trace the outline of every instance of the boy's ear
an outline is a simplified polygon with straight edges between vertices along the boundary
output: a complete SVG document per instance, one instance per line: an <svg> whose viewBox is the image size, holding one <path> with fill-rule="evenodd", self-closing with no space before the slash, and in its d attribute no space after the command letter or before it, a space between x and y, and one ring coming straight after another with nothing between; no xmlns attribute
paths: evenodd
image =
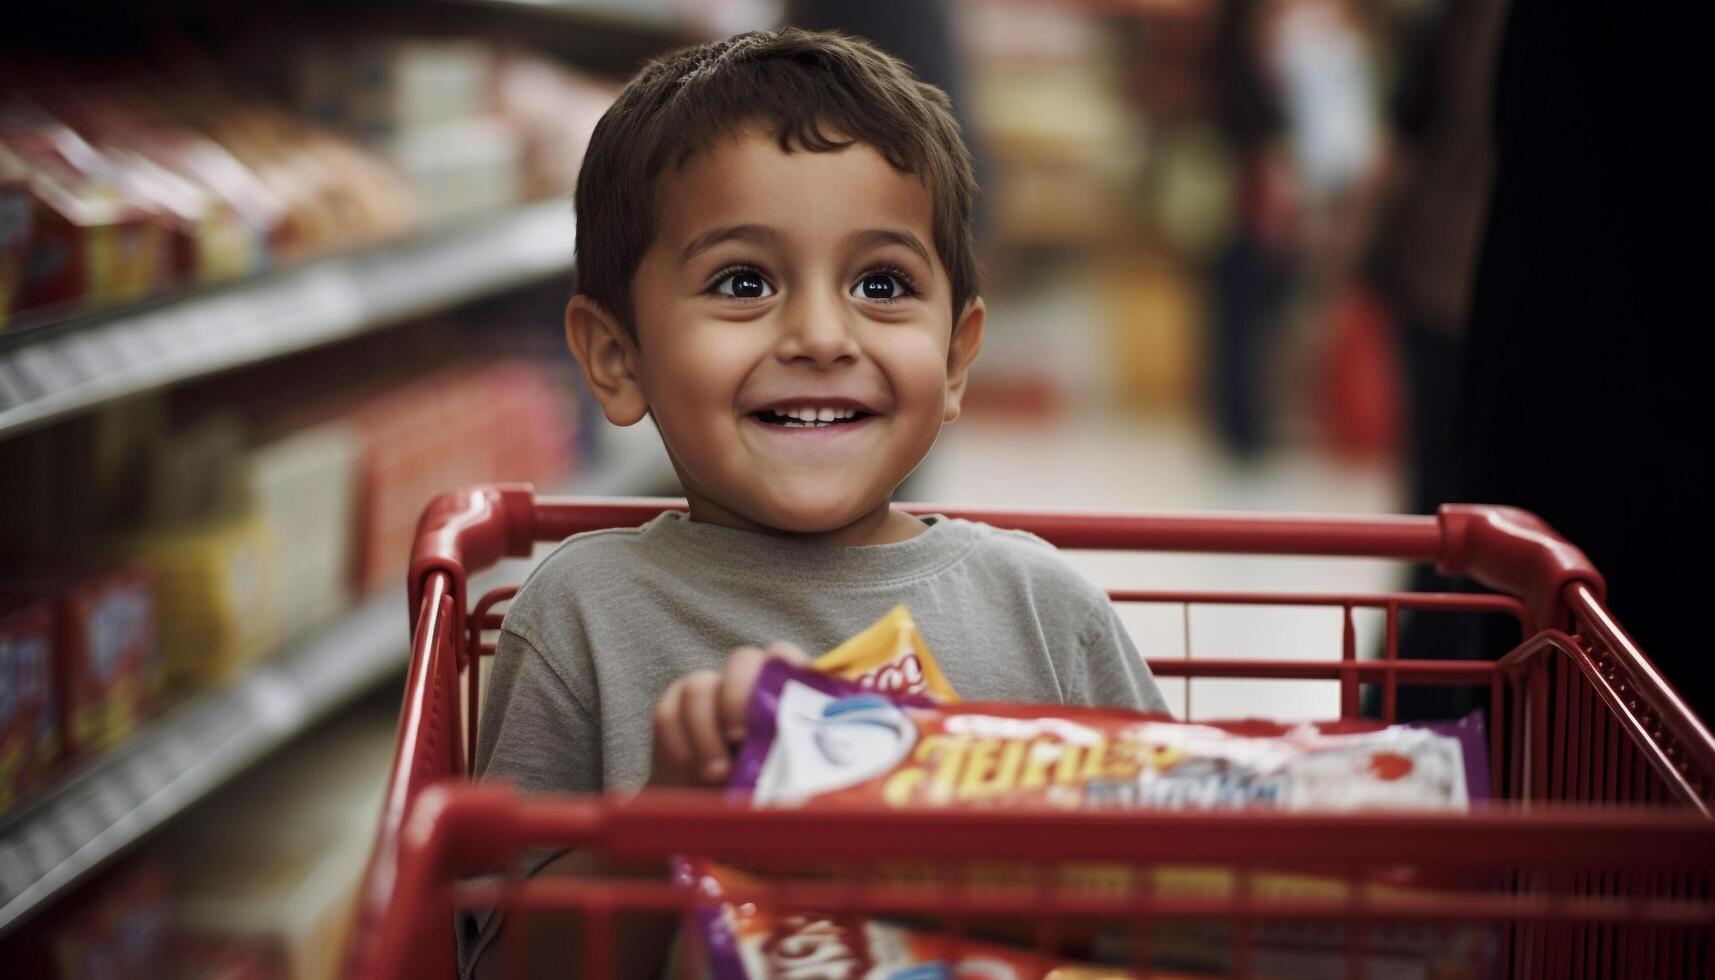
<svg viewBox="0 0 1715 980"><path fill-rule="evenodd" d="M944 414L944 423L954 422L961 414L963 397L967 385L969 369L981 349L986 321L986 307L981 297L974 297L966 305L954 327L949 346L947 369L947 395Z"/></svg>
<svg viewBox="0 0 1715 980"><path fill-rule="evenodd" d="M648 405L637 376L638 348L634 338L617 319L589 296L579 294L573 296L566 309L565 328L567 344L580 366L590 390L602 406L607 419L615 425L630 426L641 420L648 413Z"/></svg>

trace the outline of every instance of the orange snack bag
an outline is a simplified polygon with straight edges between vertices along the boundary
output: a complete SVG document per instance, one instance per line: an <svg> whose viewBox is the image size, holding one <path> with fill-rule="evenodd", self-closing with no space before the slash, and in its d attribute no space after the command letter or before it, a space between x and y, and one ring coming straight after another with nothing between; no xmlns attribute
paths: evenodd
<svg viewBox="0 0 1715 980"><path fill-rule="evenodd" d="M944 704L958 703L960 699L943 674L906 607L900 604L870 627L815 660L811 666L818 671L853 683L865 690L886 694L923 696Z"/></svg>

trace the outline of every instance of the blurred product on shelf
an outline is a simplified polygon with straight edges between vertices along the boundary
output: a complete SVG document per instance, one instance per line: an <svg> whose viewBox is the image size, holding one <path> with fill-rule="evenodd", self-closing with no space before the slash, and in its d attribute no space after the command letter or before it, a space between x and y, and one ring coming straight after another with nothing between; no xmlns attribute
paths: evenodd
<svg viewBox="0 0 1715 980"><path fill-rule="evenodd" d="M297 60L294 83L297 106L315 122L346 130L372 144L410 131L488 114L491 106L490 96L494 54L490 45L470 40L359 39L343 42L323 36L304 43Z"/></svg>
<svg viewBox="0 0 1715 980"><path fill-rule="evenodd" d="M240 463L247 435L239 419L232 412L220 412L161 433L139 462L143 477L142 510L136 516L138 530L120 537L118 545L152 570L159 609L159 634L168 687L177 691L223 680L273 647L280 633L275 581L280 534L257 515L245 496Z"/></svg>
<svg viewBox="0 0 1715 980"><path fill-rule="evenodd" d="M568 192L574 187L589 138L597 122L619 92L614 85L575 72L547 58L511 50L498 61L496 84L498 112L521 136L523 143L523 168L521 178L525 194L533 199Z"/></svg>
<svg viewBox="0 0 1715 980"><path fill-rule="evenodd" d="M278 540L291 545L279 549L275 580L278 590L273 602L286 637L325 622L348 605L350 594L346 576L350 567L356 468L359 450L357 436L344 424L331 424L288 434L249 451L245 463L246 492Z"/></svg>
<svg viewBox="0 0 1715 980"><path fill-rule="evenodd" d="M1101 22L1075 9L1016 2L987 2L967 5L962 12L973 77L977 137L992 154L996 167L986 194L993 203L995 232L1007 245L1090 246L1128 238L1138 226L1130 188L1137 182L1143 162L1144 135L1134 111L1125 103L1115 81L1117 52Z"/></svg>
<svg viewBox="0 0 1715 980"><path fill-rule="evenodd" d="M57 650L67 757L98 752L122 742L150 714L159 691L163 667L156 634L160 618L154 582L146 568L132 561L79 578L58 594L59 643Z"/></svg>
<svg viewBox="0 0 1715 980"><path fill-rule="evenodd" d="M343 44L320 41L306 46L296 65L295 78L299 108L320 122L351 134L398 166L421 206L424 224L434 226L496 209L519 200L522 148L515 134L493 117L494 52L488 45L472 41L432 41L365 39Z"/></svg>
<svg viewBox="0 0 1715 980"><path fill-rule="evenodd" d="M60 751L50 755L49 762L96 754L124 740L151 713L160 691L161 661L156 641L156 613L153 583L146 569L133 561L91 572L48 566L9 572L0 583L0 601L26 610L47 607L51 623L51 717L57 720ZM30 650L8 650L19 658L8 668L20 670L19 685L28 679Z"/></svg>
<svg viewBox="0 0 1715 980"><path fill-rule="evenodd" d="M423 223L435 227L526 199L567 191L573 185L590 130L615 95L612 90L538 56L502 50L481 41L368 38L341 44L319 39L303 46L292 74L298 108L317 121L350 133L393 162L404 174L422 208Z"/></svg>
<svg viewBox="0 0 1715 980"><path fill-rule="evenodd" d="M331 132L314 129L266 105L240 102L202 86L161 83L153 77L78 79L63 71L36 70L11 78L0 112L0 170L11 175L6 186L27 188L30 200L25 217L17 288L9 291L8 311L63 315L117 305L184 286L224 280L259 271L268 264L394 238L414 225L414 207L406 190L381 162Z"/></svg>
<svg viewBox="0 0 1715 980"><path fill-rule="evenodd" d="M48 918L18 936L4 951L9 976L37 978L41 980L152 980L169 975L169 922L172 886L167 863L151 854L133 858L87 885Z"/></svg>
<svg viewBox="0 0 1715 980"><path fill-rule="evenodd" d="M1131 257L1118 256L1100 265L1101 298L1107 331L1106 346L1111 353L1115 401L1123 408L1169 414L1187 414L1195 408L1203 369L1199 336L1204 317L1203 296L1193 277L1170 256L1142 254Z"/></svg>
<svg viewBox="0 0 1715 980"><path fill-rule="evenodd" d="M24 265L33 227L33 202L27 170L15 155L0 146L0 331L5 328L10 310L22 306L21 294Z"/></svg>
<svg viewBox="0 0 1715 980"><path fill-rule="evenodd" d="M219 104L206 108L203 122L212 136L252 169L285 205L285 227L271 258L286 263L325 253L384 242L405 234L417 226L417 205L400 176L385 163L339 135L308 125L273 106L261 104Z"/></svg>
<svg viewBox="0 0 1715 980"><path fill-rule="evenodd" d="M167 286L170 274L164 223L121 177L115 164L69 127L48 115L10 101L0 108L0 151L8 155L10 168L25 172L33 199L22 276L14 300L18 309L66 305L108 305L138 300Z"/></svg>
<svg viewBox="0 0 1715 980"><path fill-rule="evenodd" d="M515 134L503 124L490 118L471 118L408 130L390 140L386 155L403 173L424 207L424 223L436 227L498 209L521 199L520 174L523 150Z"/></svg>
<svg viewBox="0 0 1715 980"><path fill-rule="evenodd" d="M478 40L430 40L360 35L354 40L291 43L254 59L234 59L226 77L176 64L133 62L122 68L34 64L6 69L0 107L0 327L22 315L32 322L116 306L189 286L233 279L306 258L394 240L420 227L444 225L570 190L592 127L614 96L614 89L545 58ZM302 115L266 101L270 92Z"/></svg>
<svg viewBox="0 0 1715 980"><path fill-rule="evenodd" d="M384 715L382 725L368 727L338 721L329 734L276 761L266 773L221 796L174 828L160 847L172 871L171 931L173 948L200 949L210 962L246 962L267 980L336 980L350 913L380 810L383 785L373 774L385 770L391 746Z"/></svg>
<svg viewBox="0 0 1715 980"><path fill-rule="evenodd" d="M353 582L365 593L390 586L403 578L422 507L448 487L500 479L549 484L572 473L576 421L568 409L575 403L550 368L524 361L498 361L484 366L452 369L410 382L350 407L345 413L361 444L356 511L357 540Z"/></svg>
<svg viewBox="0 0 1715 980"><path fill-rule="evenodd" d="M272 649L280 636L275 580L279 544L272 528L254 513L241 513L143 532L125 543L153 573L159 607L159 635L169 690L180 691L205 686L228 679Z"/></svg>
<svg viewBox="0 0 1715 980"><path fill-rule="evenodd" d="M140 466L143 476L141 522L151 527L168 528L194 523L210 516L233 514L243 508L242 487L237 465L246 437L241 421L232 411L223 411L157 432Z"/></svg>
<svg viewBox="0 0 1715 980"><path fill-rule="evenodd" d="M66 770L121 742L152 713L200 690L232 680L313 628L325 625L358 599L401 582L418 517L427 501L453 485L503 479L562 485L584 457L576 379L536 330L532 300L498 303L199 382L178 391L131 398L51 429L6 441L7 463L18 462L16 476L0 486L0 653L0 810L27 800ZM47 716L29 678L45 648ZM98 556L105 566L65 565L70 555Z"/></svg>
<svg viewBox="0 0 1715 980"><path fill-rule="evenodd" d="M62 741L57 706L58 687L54 682L54 608L46 600L0 600L0 814L28 794L57 762Z"/></svg>

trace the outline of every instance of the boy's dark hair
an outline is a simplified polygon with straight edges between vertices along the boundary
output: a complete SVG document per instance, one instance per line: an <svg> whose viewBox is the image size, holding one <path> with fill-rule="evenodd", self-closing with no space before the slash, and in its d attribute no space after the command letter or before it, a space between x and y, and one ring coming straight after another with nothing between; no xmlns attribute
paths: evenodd
<svg viewBox="0 0 1715 980"><path fill-rule="evenodd" d="M944 92L917 80L906 65L863 41L842 34L788 29L752 32L678 51L645 65L596 125L579 175L575 195L577 233L574 272L575 287L613 314L635 335L634 311L628 294L632 278L656 231L655 188L661 174L747 123L771 126L783 151L836 151L857 141L871 146L896 169L922 179L933 199L934 246L950 278L954 319L977 290L970 220L977 189L971 160Z"/></svg>

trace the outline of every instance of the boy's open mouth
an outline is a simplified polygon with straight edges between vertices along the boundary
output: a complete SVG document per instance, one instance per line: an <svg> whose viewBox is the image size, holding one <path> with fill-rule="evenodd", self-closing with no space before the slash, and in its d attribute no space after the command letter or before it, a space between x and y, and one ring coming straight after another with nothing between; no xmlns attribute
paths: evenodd
<svg viewBox="0 0 1715 980"><path fill-rule="evenodd" d="M767 409L752 414L762 423L789 428L825 428L857 422L870 417L872 413L850 408L815 407Z"/></svg>

